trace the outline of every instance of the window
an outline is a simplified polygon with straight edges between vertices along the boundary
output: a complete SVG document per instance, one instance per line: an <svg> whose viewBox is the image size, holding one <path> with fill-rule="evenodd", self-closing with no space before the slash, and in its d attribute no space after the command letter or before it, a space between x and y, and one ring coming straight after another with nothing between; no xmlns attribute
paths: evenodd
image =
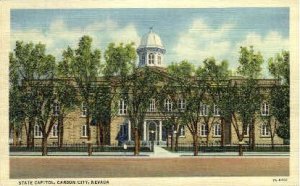
<svg viewBox="0 0 300 186"><path fill-rule="evenodd" d="M150 99L150 104L149 111L151 112L155 112L156 110L155 103L155 99Z"/></svg>
<svg viewBox="0 0 300 186"><path fill-rule="evenodd" d="M154 55L155 54L151 53L148 55L149 60L148 58L148 64L154 64Z"/></svg>
<svg viewBox="0 0 300 186"><path fill-rule="evenodd" d="M119 103L119 114L122 115L126 114L127 112L127 105L126 105L124 100L120 100Z"/></svg>
<svg viewBox="0 0 300 186"><path fill-rule="evenodd" d="M83 137L87 137L87 126L85 123L82 127L81 136Z"/></svg>
<svg viewBox="0 0 300 186"><path fill-rule="evenodd" d="M161 56L159 54L157 59L158 61L159 66L161 63Z"/></svg>
<svg viewBox="0 0 300 186"><path fill-rule="evenodd" d="M220 110L216 104L214 104L214 116L220 116Z"/></svg>
<svg viewBox="0 0 300 186"><path fill-rule="evenodd" d="M144 65L145 63L145 56L144 53L141 57L140 62L140 64Z"/></svg>
<svg viewBox="0 0 300 186"><path fill-rule="evenodd" d="M261 127L261 135L264 136L270 136L270 129L266 124L262 124Z"/></svg>
<svg viewBox="0 0 300 186"><path fill-rule="evenodd" d="M183 136L181 137L185 136L185 129L183 125L180 125L179 128L179 136Z"/></svg>
<svg viewBox="0 0 300 186"><path fill-rule="evenodd" d="M261 115L264 116L268 116L269 114L269 107L268 103L263 103L261 106Z"/></svg>
<svg viewBox="0 0 300 186"><path fill-rule="evenodd" d="M178 102L178 106L179 110L182 110L180 111L185 110L186 105L186 101L183 99L179 99Z"/></svg>
<svg viewBox="0 0 300 186"><path fill-rule="evenodd" d="M200 133L201 136L207 136L208 130L208 126L205 124L201 124Z"/></svg>
<svg viewBox="0 0 300 186"><path fill-rule="evenodd" d="M120 133L119 140L121 141L128 140L128 124L126 123L122 124L120 126Z"/></svg>
<svg viewBox="0 0 300 186"><path fill-rule="evenodd" d="M171 100L170 99L166 99L165 102L165 109L167 112L171 112L172 111L172 107L173 105Z"/></svg>
<svg viewBox="0 0 300 186"><path fill-rule="evenodd" d="M201 103L200 104L200 115L203 116L207 116L208 114L209 109L208 105Z"/></svg>
<svg viewBox="0 0 300 186"><path fill-rule="evenodd" d="M81 114L82 117L86 117L87 115L87 108L85 103L83 102L82 101L81 109L82 113Z"/></svg>
<svg viewBox="0 0 300 186"><path fill-rule="evenodd" d="M221 136L221 125L219 124L215 124L214 127L214 136L218 137Z"/></svg>
<svg viewBox="0 0 300 186"><path fill-rule="evenodd" d="M54 116L58 116L60 113L60 108L59 103L55 102L54 101L53 108L53 112Z"/></svg>
<svg viewBox="0 0 300 186"><path fill-rule="evenodd" d="M42 133L41 129L39 125L35 125L34 128L34 137L42 137Z"/></svg>
<svg viewBox="0 0 300 186"><path fill-rule="evenodd" d="M250 129L249 125L247 125L245 136L249 136L249 133Z"/></svg>
<svg viewBox="0 0 300 186"><path fill-rule="evenodd" d="M58 137L58 125L56 124L54 124L52 128L52 137Z"/></svg>

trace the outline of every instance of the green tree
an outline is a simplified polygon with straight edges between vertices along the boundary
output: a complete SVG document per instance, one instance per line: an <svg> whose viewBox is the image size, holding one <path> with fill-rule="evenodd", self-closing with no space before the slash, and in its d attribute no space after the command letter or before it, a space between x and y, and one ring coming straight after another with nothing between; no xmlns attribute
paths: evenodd
<svg viewBox="0 0 300 186"><path fill-rule="evenodd" d="M239 62L238 73L243 76L246 80L247 81L241 81L246 84L242 87L249 86L255 89L258 88L258 82L259 81L255 80L261 76L262 67L260 66L264 63L263 57L260 52L255 52L252 45L250 48L245 47L241 47L240 50ZM249 147L253 149L255 148L255 121L257 114L256 112L251 112L253 121L249 124ZM249 96L253 96L251 102L241 103L249 106L252 104L257 106L260 101L260 99L255 99L255 97L259 97L259 95L251 95ZM254 90L250 91L254 93L261 94ZM250 109L249 107L249 111L253 111ZM258 108L260 108L259 105Z"/></svg>
<svg viewBox="0 0 300 186"><path fill-rule="evenodd" d="M210 135L210 133L213 128L216 121L220 121L221 125L221 145L224 145L224 135L225 121L221 111L218 105L222 97L222 92L225 86L227 86L228 81L228 77L230 73L228 69L228 61L222 61L218 64L212 56L211 58L206 58L203 62L203 67L198 69L196 73L204 79L205 79L205 83L208 90L208 92L205 96L204 101L202 107L202 113L205 112L203 115L204 124L207 126L206 143L208 146Z"/></svg>
<svg viewBox="0 0 300 186"><path fill-rule="evenodd" d="M290 89L289 82L290 82L289 73L290 68L289 53L288 51L281 51L283 52L276 54L275 58L270 58L269 61L269 70L271 74L274 78L281 80L281 84L274 85L272 89L270 103L271 101L271 107L270 105L272 115L275 117L276 121L278 121L278 127L277 132L278 136L284 139L289 140L290 136L290 118L289 114L290 110L290 105L289 107L290 102L289 97L290 97L289 93Z"/></svg>
<svg viewBox="0 0 300 186"><path fill-rule="evenodd" d="M85 119L86 119L87 132L88 140L87 138L88 148L88 156L92 155L91 133L90 126L91 116L92 100L93 88L96 84L97 79L100 75L102 67L100 63L101 56L101 52L97 49L93 50L92 47L92 38L88 36L83 36L80 40L78 44L78 48L74 50L69 47L64 53L66 54L62 57L66 60L70 60L70 65L71 69L70 73L72 78L74 78L82 103L84 104L87 110Z"/></svg>

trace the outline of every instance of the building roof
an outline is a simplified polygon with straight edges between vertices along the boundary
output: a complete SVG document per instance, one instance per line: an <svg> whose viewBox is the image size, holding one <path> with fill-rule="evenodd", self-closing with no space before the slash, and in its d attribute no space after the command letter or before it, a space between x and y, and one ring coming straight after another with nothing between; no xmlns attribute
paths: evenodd
<svg viewBox="0 0 300 186"><path fill-rule="evenodd" d="M142 37L141 42L138 48L152 48L152 47L164 49L164 47L162 43L161 39L156 33L152 31L152 28L150 28L150 31Z"/></svg>

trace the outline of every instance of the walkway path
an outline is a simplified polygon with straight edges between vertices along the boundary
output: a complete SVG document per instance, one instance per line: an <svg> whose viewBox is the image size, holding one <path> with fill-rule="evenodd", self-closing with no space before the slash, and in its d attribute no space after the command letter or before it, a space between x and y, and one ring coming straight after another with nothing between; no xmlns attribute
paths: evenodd
<svg viewBox="0 0 300 186"><path fill-rule="evenodd" d="M173 153L166 150L159 146L155 145L154 146L154 153L150 154L150 157L164 158L165 157L178 157L181 155L177 153Z"/></svg>

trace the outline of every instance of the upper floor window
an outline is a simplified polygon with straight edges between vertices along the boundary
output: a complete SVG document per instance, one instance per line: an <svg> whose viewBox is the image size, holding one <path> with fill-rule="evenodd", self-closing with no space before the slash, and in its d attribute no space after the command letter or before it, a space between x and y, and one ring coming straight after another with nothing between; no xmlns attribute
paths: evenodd
<svg viewBox="0 0 300 186"><path fill-rule="evenodd" d="M180 125L179 128L179 136L185 136L185 127L182 125Z"/></svg>
<svg viewBox="0 0 300 186"><path fill-rule="evenodd" d="M148 64L154 64L154 54L152 53L151 52L148 56Z"/></svg>
<svg viewBox="0 0 300 186"><path fill-rule="evenodd" d="M54 124L52 128L52 137L58 137L58 125L56 124Z"/></svg>
<svg viewBox="0 0 300 186"><path fill-rule="evenodd" d="M200 131L200 135L203 136L207 136L208 132L208 126L205 124L201 124Z"/></svg>
<svg viewBox="0 0 300 186"><path fill-rule="evenodd" d="M156 99L150 99L149 111L151 112L155 112L156 111L155 100Z"/></svg>
<svg viewBox="0 0 300 186"><path fill-rule="evenodd" d="M205 104L201 103L200 104L200 115L205 116L207 116L209 111L209 106Z"/></svg>
<svg viewBox="0 0 300 186"><path fill-rule="evenodd" d="M58 116L60 113L60 106L58 102L54 102L53 107L53 112L54 116Z"/></svg>
<svg viewBox="0 0 300 186"><path fill-rule="evenodd" d="M214 104L214 115L216 116L220 116L220 110L216 104Z"/></svg>
<svg viewBox="0 0 300 186"><path fill-rule="evenodd" d="M87 126L85 123L83 126L82 124L81 136L83 137L87 137Z"/></svg>
<svg viewBox="0 0 300 186"><path fill-rule="evenodd" d="M161 56L159 54L157 58L157 62L160 66L161 62Z"/></svg>
<svg viewBox="0 0 300 186"><path fill-rule="evenodd" d="M261 135L264 136L270 136L270 127L265 124L262 124L261 127Z"/></svg>
<svg viewBox="0 0 300 186"><path fill-rule="evenodd" d="M219 124L215 124L214 127L214 136L218 137L221 136L221 125Z"/></svg>
<svg viewBox="0 0 300 186"><path fill-rule="evenodd" d="M170 99L166 99L165 101L165 105L163 106L165 106L165 110L168 112L171 112L172 110L173 105L171 100Z"/></svg>
<svg viewBox="0 0 300 186"><path fill-rule="evenodd" d="M42 132L40 126L36 124L34 127L34 137L42 137Z"/></svg>
<svg viewBox="0 0 300 186"><path fill-rule="evenodd" d="M86 117L87 115L87 107L85 103L83 102L82 101L81 110L81 115L82 117Z"/></svg>
<svg viewBox="0 0 300 186"><path fill-rule="evenodd" d="M266 102L262 104L261 107L261 115L264 116L268 116L269 114L269 107L268 102L267 104Z"/></svg>
<svg viewBox="0 0 300 186"><path fill-rule="evenodd" d="M119 114L122 115L126 114L127 112L127 106L124 100L120 100L119 103Z"/></svg>
<svg viewBox="0 0 300 186"><path fill-rule="evenodd" d="M186 101L183 99L179 99L178 102L178 106L179 110L184 110L186 106Z"/></svg>

